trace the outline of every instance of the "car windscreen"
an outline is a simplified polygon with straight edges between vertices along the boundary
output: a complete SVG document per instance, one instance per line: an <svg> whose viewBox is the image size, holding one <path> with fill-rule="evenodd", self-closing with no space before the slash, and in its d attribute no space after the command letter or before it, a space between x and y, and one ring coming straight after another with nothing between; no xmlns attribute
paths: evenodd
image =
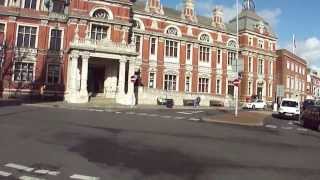
<svg viewBox="0 0 320 180"><path fill-rule="evenodd" d="M298 107L298 102L290 101L283 101L282 104L282 106L287 107Z"/></svg>

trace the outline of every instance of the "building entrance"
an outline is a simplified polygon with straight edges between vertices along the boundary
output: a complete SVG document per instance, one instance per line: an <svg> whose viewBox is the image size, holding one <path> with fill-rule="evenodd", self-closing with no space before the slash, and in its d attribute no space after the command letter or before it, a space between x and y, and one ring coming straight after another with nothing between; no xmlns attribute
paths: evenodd
<svg viewBox="0 0 320 180"><path fill-rule="evenodd" d="M89 94L94 97L98 95L99 94L103 94L104 92L104 85L105 71L105 67L103 66L99 66L95 64L89 64L88 73L88 90Z"/></svg>

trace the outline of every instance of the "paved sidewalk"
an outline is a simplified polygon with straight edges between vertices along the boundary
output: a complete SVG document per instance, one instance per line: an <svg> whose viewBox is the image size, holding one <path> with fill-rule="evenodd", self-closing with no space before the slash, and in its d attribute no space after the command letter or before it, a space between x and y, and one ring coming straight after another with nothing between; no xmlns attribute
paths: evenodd
<svg viewBox="0 0 320 180"><path fill-rule="evenodd" d="M222 123L229 124L239 125L252 126L263 126L267 117L271 116L272 113L270 112L261 111L261 112L244 111L240 111L238 116L239 117L235 118L234 114L230 112L212 116L203 117L202 120L208 122Z"/></svg>
<svg viewBox="0 0 320 180"><path fill-rule="evenodd" d="M18 99L0 99L0 107L7 106L17 106L22 104L22 101Z"/></svg>
<svg viewBox="0 0 320 180"><path fill-rule="evenodd" d="M64 102L59 101L61 102L44 102L40 103L26 104L30 106L41 107L50 107L61 108L65 108L70 109L68 108L77 109L98 109L102 110L109 109L136 109L140 110L151 109L169 109L165 107L167 106L155 105L144 105L128 106L116 104L97 104L93 103L79 104L71 104ZM200 107L194 108L191 106L175 106L171 109L191 110L195 110L193 109L200 110L212 110L210 109L219 110L229 110L229 108L219 107Z"/></svg>

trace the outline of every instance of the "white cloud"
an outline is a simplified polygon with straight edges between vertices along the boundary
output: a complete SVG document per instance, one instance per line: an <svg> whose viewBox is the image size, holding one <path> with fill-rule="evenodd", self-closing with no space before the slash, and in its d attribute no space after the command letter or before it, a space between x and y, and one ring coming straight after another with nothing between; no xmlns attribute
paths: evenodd
<svg viewBox="0 0 320 180"><path fill-rule="evenodd" d="M311 37L303 41L297 41L296 44L297 49L296 50L296 54L307 61L309 66L312 68L316 69L320 69L320 39L317 37ZM286 47L287 49L291 50L292 48L292 43L288 43Z"/></svg>
<svg viewBox="0 0 320 180"><path fill-rule="evenodd" d="M281 9L279 8L275 8L277 9L268 9L262 10L258 12L257 13L269 23L270 23L272 27L274 27L278 24L280 20L279 17L282 13Z"/></svg>
<svg viewBox="0 0 320 180"><path fill-rule="evenodd" d="M236 4L231 5L233 6L228 6L216 4L214 4L213 0L208 0L206 1L200 1L196 2L196 5L197 11L200 15L207 16L211 17L212 15L213 8L217 6L222 7L224 12L224 21L227 22L236 17ZM257 14L261 16L263 18L268 22L270 23L272 27L274 27L278 24L280 20L279 17L282 13L282 11L280 8L276 8L274 9L265 9L258 11L257 10ZM240 13L242 7L240 3L239 9Z"/></svg>

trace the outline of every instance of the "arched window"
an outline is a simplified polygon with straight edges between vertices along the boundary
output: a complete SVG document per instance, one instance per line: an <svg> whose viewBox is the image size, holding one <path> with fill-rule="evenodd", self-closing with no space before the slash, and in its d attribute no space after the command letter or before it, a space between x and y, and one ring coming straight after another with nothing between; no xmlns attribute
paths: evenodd
<svg viewBox="0 0 320 180"><path fill-rule="evenodd" d="M169 27L166 32L166 34L176 36L178 36L178 30L174 27Z"/></svg>
<svg viewBox="0 0 320 180"><path fill-rule="evenodd" d="M141 25L139 21L135 20L133 20L133 27L137 29L141 29Z"/></svg>
<svg viewBox="0 0 320 180"><path fill-rule="evenodd" d="M231 40L230 40L227 45L228 47L236 49L235 48L237 47L236 42L237 41Z"/></svg>
<svg viewBox="0 0 320 180"><path fill-rule="evenodd" d="M201 41L205 42L210 43L210 38L208 34L202 34L199 39Z"/></svg>
<svg viewBox="0 0 320 180"><path fill-rule="evenodd" d="M106 10L102 9L99 9L95 11L94 12L92 16L95 18L104 19L110 19L110 15Z"/></svg>

